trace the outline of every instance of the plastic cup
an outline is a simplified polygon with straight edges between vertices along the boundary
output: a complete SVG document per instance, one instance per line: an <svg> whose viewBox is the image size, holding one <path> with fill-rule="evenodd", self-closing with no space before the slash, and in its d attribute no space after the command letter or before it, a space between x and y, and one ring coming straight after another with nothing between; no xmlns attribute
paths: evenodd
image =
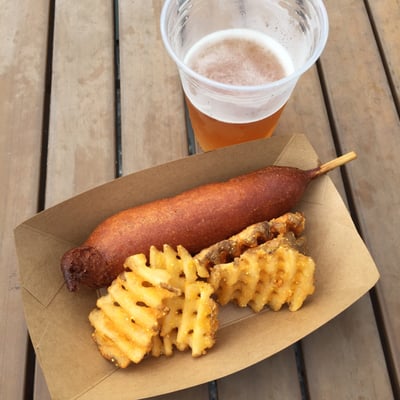
<svg viewBox="0 0 400 400"><path fill-rule="evenodd" d="M205 151L242 142L271 136L282 112L298 80L319 58L325 46L328 35L328 19L325 7L322 0L165 0L161 14L160 25L163 42L168 52L177 65L194 133L201 148Z"/></svg>

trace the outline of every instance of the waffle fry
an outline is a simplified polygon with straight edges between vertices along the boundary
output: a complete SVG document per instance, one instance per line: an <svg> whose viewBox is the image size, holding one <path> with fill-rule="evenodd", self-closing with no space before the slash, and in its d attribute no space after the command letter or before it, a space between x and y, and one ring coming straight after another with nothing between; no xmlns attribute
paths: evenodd
<svg viewBox="0 0 400 400"><path fill-rule="evenodd" d="M217 317L218 308L216 303L211 297L213 293L211 285L206 282L199 280L199 275L204 271L199 265L182 246L178 246L176 251L166 244L161 252L154 247L150 248L150 264L158 268L165 268L171 276L171 283L181 291L182 295L166 300L165 304L170 309L160 322L161 326L160 334L153 339L152 355L157 357L163 354L168 356L173 354L174 347L181 351L191 348L193 358L203 354L215 344L215 334L218 326Z"/></svg>
<svg viewBox="0 0 400 400"><path fill-rule="evenodd" d="M126 271L119 275L110 286L106 295L99 298L96 303L97 307L89 315L89 320L94 328L92 336L104 358L108 359L121 368L127 367L131 362L139 363L151 349L152 343L152 338L158 334L160 328L159 321L168 311L164 303L166 299L170 299L180 294L179 290L171 286L169 282L171 278L170 274L165 270L146 267L146 259L144 255L135 255L127 259L125 265Z"/></svg>
<svg viewBox="0 0 400 400"><path fill-rule="evenodd" d="M213 267L209 281L216 293L218 303L224 305L232 301L236 302L241 307L249 306L256 312L260 312L267 304L273 311L278 311L287 302L290 311L296 311L302 306L307 296L314 292L314 276L315 264L312 258L306 256L290 245L292 239L280 234L278 237L254 248L246 250L243 254L232 262L218 265Z"/></svg>
<svg viewBox="0 0 400 400"><path fill-rule="evenodd" d="M185 288L185 302L181 319L181 324L178 329L176 341L180 349L188 347L192 348L192 356L197 357L206 353L206 349L211 348L215 342L215 333L218 327L217 316L217 306L215 302L211 297L214 291L211 285L205 282L198 282L187 284Z"/></svg>
<svg viewBox="0 0 400 400"><path fill-rule="evenodd" d="M247 249L256 247L280 235L284 235L287 233L292 232L296 241L296 247L302 244L300 239L298 239L303 232L305 227L305 220L304 215L298 212L293 213L289 212L277 218L267 221L260 222L249 226L237 234L232 236L209 247L196 254L194 258L198 261L200 265L208 271L215 265L219 264L232 262L235 258L240 256ZM205 275L207 278L209 275Z"/></svg>

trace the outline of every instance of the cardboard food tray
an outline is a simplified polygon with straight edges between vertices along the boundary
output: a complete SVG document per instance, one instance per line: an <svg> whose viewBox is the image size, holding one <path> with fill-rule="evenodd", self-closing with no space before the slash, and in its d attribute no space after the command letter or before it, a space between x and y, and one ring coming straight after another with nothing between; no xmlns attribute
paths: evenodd
<svg viewBox="0 0 400 400"><path fill-rule="evenodd" d="M182 389L225 376L257 363L292 344L330 320L348 307L369 290L379 278L375 264L356 230L345 206L328 175L323 176L310 183L303 199L296 209L306 213L306 233L309 253L316 261L316 291L298 312L290 312L285 308L278 312L266 310L258 314L231 305L220 308L220 328L217 335L217 343L204 357L192 359L190 352L177 352L171 357L147 358L139 364L120 371L101 357L91 337L92 329L88 321L88 314L95 306L97 292L82 287L77 293L67 292L59 266L59 259L65 251L80 244L97 224L116 211L159 198L167 197L207 182L219 181L272 164L285 165L306 169L315 167L320 160L303 134L252 142L182 159L126 176L84 193L42 212L18 226L15 231L17 250L20 265L21 289L27 324L36 353L53 399L140 399Z"/></svg>

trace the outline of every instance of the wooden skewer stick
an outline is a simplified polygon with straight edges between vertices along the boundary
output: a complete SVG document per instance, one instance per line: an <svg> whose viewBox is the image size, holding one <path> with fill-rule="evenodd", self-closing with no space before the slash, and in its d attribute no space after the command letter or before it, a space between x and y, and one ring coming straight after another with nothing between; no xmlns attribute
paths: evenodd
<svg viewBox="0 0 400 400"><path fill-rule="evenodd" d="M314 176L318 176L326 173L353 160L357 158L357 154L353 151L351 151L330 161L319 166L316 170L316 175Z"/></svg>

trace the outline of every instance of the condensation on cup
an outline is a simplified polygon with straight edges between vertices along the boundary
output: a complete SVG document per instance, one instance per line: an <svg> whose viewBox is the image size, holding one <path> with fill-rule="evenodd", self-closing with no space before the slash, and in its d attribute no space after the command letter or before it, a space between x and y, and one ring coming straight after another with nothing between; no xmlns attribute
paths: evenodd
<svg viewBox="0 0 400 400"><path fill-rule="evenodd" d="M323 2L319 0L276 1L270 0L166 0L161 15L161 33L166 48L178 67L194 133L200 146L204 151L252 140L271 136L282 112L300 76L315 63L324 49L328 34L328 18Z"/></svg>

